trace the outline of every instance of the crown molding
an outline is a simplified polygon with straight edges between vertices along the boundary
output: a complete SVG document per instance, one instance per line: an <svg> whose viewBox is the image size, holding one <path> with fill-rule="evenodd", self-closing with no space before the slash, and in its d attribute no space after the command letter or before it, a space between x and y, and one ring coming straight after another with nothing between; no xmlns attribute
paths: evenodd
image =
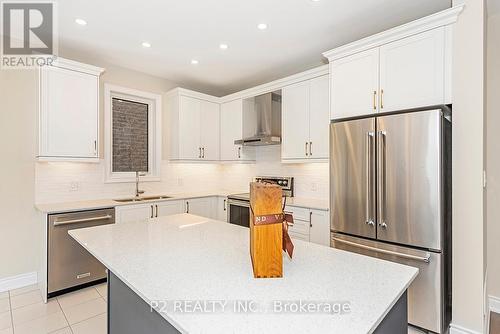
<svg viewBox="0 0 500 334"><path fill-rule="evenodd" d="M99 67L67 59L61 57L57 57L52 63L51 65L57 67L71 70L80 72L97 76L100 76L106 69Z"/></svg>
<svg viewBox="0 0 500 334"><path fill-rule="evenodd" d="M325 52L323 54L330 62L337 59L360 52L364 51L401 39L430 30L455 23L463 9L465 5L458 5L450 8L411 22L362 39L339 47Z"/></svg>

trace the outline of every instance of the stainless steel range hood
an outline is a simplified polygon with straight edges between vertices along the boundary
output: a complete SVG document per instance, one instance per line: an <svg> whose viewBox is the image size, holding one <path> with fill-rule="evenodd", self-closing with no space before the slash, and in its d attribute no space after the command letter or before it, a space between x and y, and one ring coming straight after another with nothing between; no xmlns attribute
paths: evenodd
<svg viewBox="0 0 500 334"><path fill-rule="evenodd" d="M281 91L277 91L250 98L243 99L243 139L234 141L235 145L252 146L276 145L281 143Z"/></svg>

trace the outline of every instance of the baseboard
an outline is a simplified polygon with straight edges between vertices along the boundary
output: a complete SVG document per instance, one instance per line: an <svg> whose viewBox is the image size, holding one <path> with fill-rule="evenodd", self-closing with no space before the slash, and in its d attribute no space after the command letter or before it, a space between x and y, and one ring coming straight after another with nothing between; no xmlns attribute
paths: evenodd
<svg viewBox="0 0 500 334"><path fill-rule="evenodd" d="M489 306L489 310L492 312L500 314L500 298L493 296L488 296Z"/></svg>
<svg viewBox="0 0 500 334"><path fill-rule="evenodd" d="M451 324L449 334L482 334L482 333L472 330L462 327L458 325Z"/></svg>
<svg viewBox="0 0 500 334"><path fill-rule="evenodd" d="M0 279L0 292L3 292L35 284L38 282L37 277L37 272L29 272L31 273L26 273L14 276L4 278Z"/></svg>

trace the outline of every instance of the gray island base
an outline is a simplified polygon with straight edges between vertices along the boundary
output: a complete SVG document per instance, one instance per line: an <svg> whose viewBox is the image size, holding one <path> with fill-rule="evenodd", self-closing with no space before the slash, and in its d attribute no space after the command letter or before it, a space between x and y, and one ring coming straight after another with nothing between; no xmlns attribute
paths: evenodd
<svg viewBox="0 0 500 334"><path fill-rule="evenodd" d="M110 271L108 277L108 334L176 334L180 332L156 311L151 309L151 306L142 299L117 277ZM407 308L407 292L405 292L388 313L373 333L376 334L408 334ZM238 333L236 327L234 333Z"/></svg>

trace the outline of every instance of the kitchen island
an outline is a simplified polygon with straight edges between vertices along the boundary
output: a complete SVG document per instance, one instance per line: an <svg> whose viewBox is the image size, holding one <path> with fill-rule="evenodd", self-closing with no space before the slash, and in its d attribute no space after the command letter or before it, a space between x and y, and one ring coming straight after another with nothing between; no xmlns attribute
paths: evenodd
<svg viewBox="0 0 500 334"><path fill-rule="evenodd" d="M249 229L188 214L181 214L153 219L143 222L109 225L69 231L70 235L106 266L109 270L108 307L108 334L146 333L372 333L406 333L407 311L406 290L418 273L418 269L296 240L293 260L284 259L283 279L254 279L249 251Z"/></svg>

